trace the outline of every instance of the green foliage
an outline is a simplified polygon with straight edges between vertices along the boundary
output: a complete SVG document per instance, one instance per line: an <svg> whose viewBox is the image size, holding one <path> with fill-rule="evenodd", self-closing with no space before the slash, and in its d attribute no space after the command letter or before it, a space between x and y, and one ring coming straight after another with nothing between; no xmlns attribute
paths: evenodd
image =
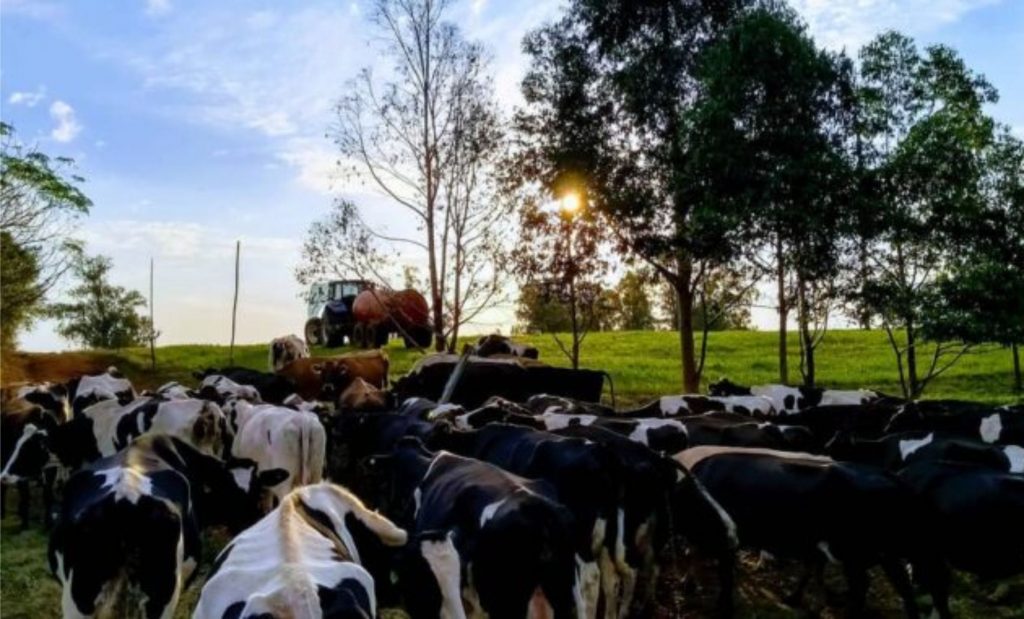
<svg viewBox="0 0 1024 619"><path fill-rule="evenodd" d="M694 321L695 329L705 331L745 330L751 327L751 307L757 295L757 290L743 273L729 269L717 269L706 277L700 298L694 309ZM662 286L659 291L661 310L673 329L678 328L678 313L677 296L671 286Z"/></svg>
<svg viewBox="0 0 1024 619"><path fill-rule="evenodd" d="M620 280L617 286L617 291L621 306L618 324L620 329L630 331L650 330L654 328L654 320L650 295L651 278L648 274L636 271L628 271Z"/></svg>
<svg viewBox="0 0 1024 619"><path fill-rule="evenodd" d="M101 256L83 258L74 268L74 274L79 283L66 294L72 301L53 305L50 312L60 321L57 331L62 337L88 348L109 349L115 350L144 344L156 336L151 327L148 317L141 316L135 309L147 303L140 292L111 284L108 279L112 264L109 258Z"/></svg>
<svg viewBox="0 0 1024 619"><path fill-rule="evenodd" d="M82 178L69 172L75 161L64 157L52 158L18 142L10 125L0 122L0 243L3 251L2 278L2 334L4 347L14 344L18 332L27 327L33 318L42 314L46 294L80 255L81 246L72 236L78 220L89 212L92 203L79 188Z"/></svg>
<svg viewBox="0 0 1024 619"><path fill-rule="evenodd" d="M6 348L14 348L16 334L29 324L40 311L42 292L39 285L39 267L35 253L20 247L6 231L1 231L0 236L0 343Z"/></svg>

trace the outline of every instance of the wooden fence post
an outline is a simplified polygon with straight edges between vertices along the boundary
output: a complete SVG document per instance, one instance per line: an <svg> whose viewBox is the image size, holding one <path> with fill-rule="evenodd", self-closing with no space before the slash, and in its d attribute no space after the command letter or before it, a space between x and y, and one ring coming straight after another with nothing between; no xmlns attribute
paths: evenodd
<svg viewBox="0 0 1024 619"><path fill-rule="evenodd" d="M236 244L235 275L235 279L234 296L232 314L231 335L229 355L230 359L230 365L234 365L234 359L233 354L235 342L237 306L238 304L239 282L240 245L240 239Z"/></svg>

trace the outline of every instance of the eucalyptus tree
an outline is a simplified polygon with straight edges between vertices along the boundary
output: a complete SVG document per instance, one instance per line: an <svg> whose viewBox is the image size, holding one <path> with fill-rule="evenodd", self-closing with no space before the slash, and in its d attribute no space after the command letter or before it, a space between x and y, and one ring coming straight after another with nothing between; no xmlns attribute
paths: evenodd
<svg viewBox="0 0 1024 619"><path fill-rule="evenodd" d="M696 72L701 54L718 39L748 2L740 1L682 0L630 3L572 0L562 18L529 34L523 43L531 64L522 85L526 106L515 114L516 158L509 172L520 185L538 186L556 197L571 191L582 195L587 206L603 214L619 248L643 260L674 289L678 300L682 389L696 392L701 378L694 332L694 308L706 274L735 257L738 222L727 204L713 204L700 198L701 170L693 168L689 155L691 139L686 117L701 91Z"/></svg>
<svg viewBox="0 0 1024 619"><path fill-rule="evenodd" d="M843 228L852 186L846 143L851 134L854 102L851 80L852 66L847 58L818 49L794 13L783 6L770 5L744 13L703 56L698 75L703 88L691 115L691 165L701 173L701 199L710 204L733 204L732 212L746 216L751 260L775 276L779 319L778 358L781 382L788 382L787 326L792 298L795 302L800 333L801 368L806 385L815 384L815 351L825 331L830 307L834 302Z"/></svg>
<svg viewBox="0 0 1024 619"><path fill-rule="evenodd" d="M985 153L992 149L995 122L984 113L984 106L997 100L997 93L985 78L969 69L953 49L936 44L920 52L910 38L895 32L883 33L860 51L860 104L868 173L872 179L876 212L866 229L865 250L868 266L859 299L879 317L893 349L904 395L917 398L930 382L967 353L973 343L948 330L950 313L944 314L943 292L957 287L958 259L974 242L971 238L989 210L984 188L987 165ZM934 340L927 354L921 337L930 333Z"/></svg>

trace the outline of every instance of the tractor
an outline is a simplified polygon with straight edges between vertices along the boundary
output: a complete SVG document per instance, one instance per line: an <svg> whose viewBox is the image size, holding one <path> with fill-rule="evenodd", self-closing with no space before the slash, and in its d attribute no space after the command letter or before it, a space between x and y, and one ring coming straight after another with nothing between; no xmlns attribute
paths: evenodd
<svg viewBox="0 0 1024 619"><path fill-rule="evenodd" d="M313 284L307 295L307 319L304 331L307 345L335 347L345 344L346 338L349 344L365 348L385 346L391 334L403 338L406 347L428 347L434 334L429 323L430 312L426 300L419 292L410 289L393 291L364 280L337 280Z"/></svg>

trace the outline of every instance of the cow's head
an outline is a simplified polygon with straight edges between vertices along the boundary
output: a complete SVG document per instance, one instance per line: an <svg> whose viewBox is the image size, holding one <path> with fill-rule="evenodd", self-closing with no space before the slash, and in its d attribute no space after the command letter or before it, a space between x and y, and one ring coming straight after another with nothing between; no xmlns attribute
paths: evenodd
<svg viewBox="0 0 1024 619"><path fill-rule="evenodd" d="M337 407L339 411L384 411L389 407L390 400L389 393L371 385L360 377L356 377L341 393L338 398Z"/></svg>
<svg viewBox="0 0 1024 619"><path fill-rule="evenodd" d="M44 468L51 461L51 454L48 443L48 431L32 423L27 423L22 429L10 459L6 462L0 474L0 483L7 485L13 485L23 480L36 478L40 476Z"/></svg>

